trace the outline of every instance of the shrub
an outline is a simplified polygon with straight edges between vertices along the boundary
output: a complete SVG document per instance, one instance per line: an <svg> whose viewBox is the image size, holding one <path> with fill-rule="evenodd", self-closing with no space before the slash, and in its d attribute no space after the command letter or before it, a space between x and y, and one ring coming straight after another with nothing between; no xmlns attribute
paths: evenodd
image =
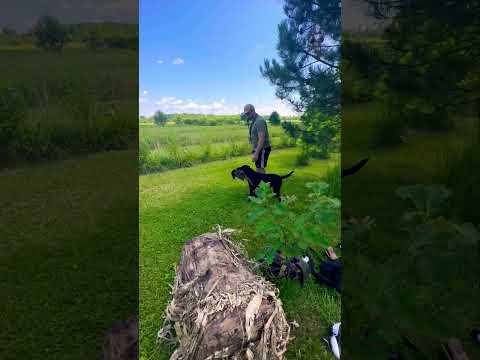
<svg viewBox="0 0 480 360"><path fill-rule="evenodd" d="M332 239L339 239L340 200L326 196L328 184L321 182L314 182L306 184L310 191L306 203L299 207L294 207L296 199L294 196L284 197L281 202L277 201L269 185L262 182L256 191L257 197L249 197L257 206L248 216L248 222L255 224L255 234L259 237L266 238L270 245L258 254L257 259L265 259L269 265L272 261L274 256L278 251L287 256L294 256L303 255L311 249L325 248L332 244Z"/></svg>
<svg viewBox="0 0 480 360"><path fill-rule="evenodd" d="M269 118L269 120L272 125L280 125L281 121L280 116L278 113L279 112L273 111L275 112L272 112Z"/></svg>
<svg viewBox="0 0 480 360"><path fill-rule="evenodd" d="M301 166L305 166L309 164L309 160L310 156L302 149L302 151L297 155L296 160L296 165Z"/></svg>

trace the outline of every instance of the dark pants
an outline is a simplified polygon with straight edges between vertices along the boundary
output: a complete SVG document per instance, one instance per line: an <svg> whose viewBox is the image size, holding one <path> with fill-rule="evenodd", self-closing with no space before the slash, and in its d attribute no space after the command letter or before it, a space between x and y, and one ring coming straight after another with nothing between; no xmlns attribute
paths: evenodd
<svg viewBox="0 0 480 360"><path fill-rule="evenodd" d="M271 146L264 148L260 151L257 161L255 162L257 170L259 168L265 168L267 165L268 160L271 150ZM254 153L254 152L255 151L251 152Z"/></svg>

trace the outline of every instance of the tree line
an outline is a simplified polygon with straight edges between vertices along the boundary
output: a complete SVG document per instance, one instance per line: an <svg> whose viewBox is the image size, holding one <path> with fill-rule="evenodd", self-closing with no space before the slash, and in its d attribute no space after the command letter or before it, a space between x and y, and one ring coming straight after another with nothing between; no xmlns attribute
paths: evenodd
<svg viewBox="0 0 480 360"><path fill-rule="evenodd" d="M150 118L140 116L140 122L146 123L150 122L160 126L165 126L168 122L172 122L178 125L207 125L211 126L231 124L242 124L243 121L239 115L214 115L210 114L206 115L202 114L166 114L159 110ZM264 117L269 121L271 125L279 125L282 123L282 118L277 111L273 111L270 115ZM289 122L298 120L298 117L284 117L283 122Z"/></svg>
<svg viewBox="0 0 480 360"><path fill-rule="evenodd" d="M136 26L131 24L106 23L92 24L88 23L82 24L61 24L55 17L49 16L43 16L37 20L33 28L25 33L19 33L12 28L4 27L0 33L0 44L15 46L27 44L33 44L37 47L44 50L57 52L61 52L67 43L79 43L92 50L95 50L103 48L126 49L134 50L138 49L138 31Z"/></svg>

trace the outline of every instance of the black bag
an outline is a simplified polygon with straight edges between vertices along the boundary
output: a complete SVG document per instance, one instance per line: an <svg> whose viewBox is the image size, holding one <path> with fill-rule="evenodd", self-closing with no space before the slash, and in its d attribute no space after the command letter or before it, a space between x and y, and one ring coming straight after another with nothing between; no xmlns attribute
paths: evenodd
<svg viewBox="0 0 480 360"><path fill-rule="evenodd" d="M337 259L335 260L328 260L320 262L319 271L313 273L313 274L318 282L327 286L334 288L339 292L341 292L342 268L341 260Z"/></svg>

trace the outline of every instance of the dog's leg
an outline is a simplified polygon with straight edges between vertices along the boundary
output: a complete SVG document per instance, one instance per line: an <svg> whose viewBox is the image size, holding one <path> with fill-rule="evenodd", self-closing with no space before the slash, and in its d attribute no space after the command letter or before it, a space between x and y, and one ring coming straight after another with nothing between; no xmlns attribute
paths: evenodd
<svg viewBox="0 0 480 360"><path fill-rule="evenodd" d="M257 197L256 193L255 192L255 188L256 188L253 184L249 183L249 196L252 196Z"/></svg>
<svg viewBox="0 0 480 360"><path fill-rule="evenodd" d="M280 196L281 182L277 183L273 183L271 184L273 192L274 192L276 196L280 201Z"/></svg>

